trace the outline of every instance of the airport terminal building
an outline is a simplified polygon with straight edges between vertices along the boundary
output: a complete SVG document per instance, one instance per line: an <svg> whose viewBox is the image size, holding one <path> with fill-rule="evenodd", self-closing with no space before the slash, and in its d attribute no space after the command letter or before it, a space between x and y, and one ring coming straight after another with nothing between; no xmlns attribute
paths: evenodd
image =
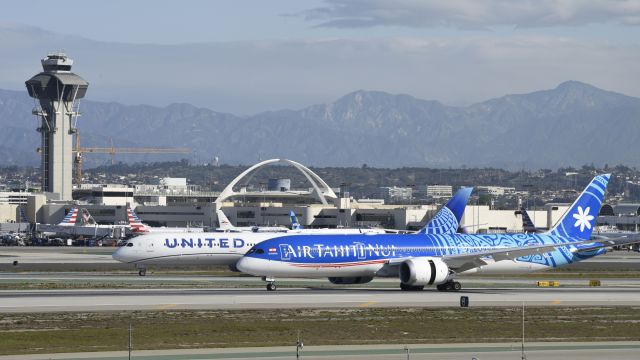
<svg viewBox="0 0 640 360"><path fill-rule="evenodd" d="M73 201L60 201L54 194L44 193L7 192L0 194L0 221L4 223L58 224L73 206L87 209L99 224L127 224L127 207L132 206L144 223L156 227L201 227L212 229L218 226L216 211L220 208L235 226L290 226L289 211L294 210L301 225L309 228L372 227L412 231L422 228L438 210L439 205L403 204L388 204L382 199L354 199L343 189L331 187L316 174L302 164L287 159L272 159L253 165L228 184L221 192L204 191L196 186L188 185L186 178L164 178L156 185L84 184L73 192ZM522 215L517 210L497 210L485 205L467 205L461 226L468 233L498 233L522 231ZM637 230L640 219L640 204L603 205L598 223L624 230ZM292 166L302 173L308 183L292 186L290 179L271 179L266 187L257 188L251 185L252 174L263 166L282 164ZM558 220L566 210L569 204L547 204L543 209L529 211L529 215L537 228L547 228Z"/></svg>

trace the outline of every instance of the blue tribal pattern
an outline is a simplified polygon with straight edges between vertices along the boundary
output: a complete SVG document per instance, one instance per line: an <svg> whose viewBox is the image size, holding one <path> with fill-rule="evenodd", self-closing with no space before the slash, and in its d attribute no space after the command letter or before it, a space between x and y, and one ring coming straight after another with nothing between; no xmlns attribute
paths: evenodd
<svg viewBox="0 0 640 360"><path fill-rule="evenodd" d="M453 213L447 207L443 207L420 232L426 234L437 234L456 233L459 225L458 221Z"/></svg>
<svg viewBox="0 0 640 360"><path fill-rule="evenodd" d="M471 186L466 188L461 188L440 210L429 222L426 226L419 231L419 233L426 234L453 234L457 232L460 223L466 206L472 190Z"/></svg>

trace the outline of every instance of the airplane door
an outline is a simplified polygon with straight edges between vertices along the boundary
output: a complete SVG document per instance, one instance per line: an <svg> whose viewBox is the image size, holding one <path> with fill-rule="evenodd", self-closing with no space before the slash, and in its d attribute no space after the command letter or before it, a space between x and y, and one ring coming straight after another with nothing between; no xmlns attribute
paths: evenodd
<svg viewBox="0 0 640 360"><path fill-rule="evenodd" d="M144 251L147 253L153 253L154 251L154 242L152 241L150 241L146 243L144 247Z"/></svg>

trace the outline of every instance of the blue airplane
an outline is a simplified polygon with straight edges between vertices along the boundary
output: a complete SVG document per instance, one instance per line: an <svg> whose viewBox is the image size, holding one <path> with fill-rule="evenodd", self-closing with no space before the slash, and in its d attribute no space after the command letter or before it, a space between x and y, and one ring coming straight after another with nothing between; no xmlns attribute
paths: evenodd
<svg viewBox="0 0 640 360"><path fill-rule="evenodd" d="M253 246L237 264L239 271L262 277L267 283L267 290L276 290L275 278L282 277L342 279L339 283L366 283L377 277L399 277L401 289L406 291L421 290L426 286L434 286L441 291L461 290L461 284L453 279L460 275L473 273L496 274L523 273L551 269L587 259L604 253L607 247L640 242L638 238L621 237L614 239L589 240L610 178L610 173L595 177L556 225L548 232L541 234L455 234L459 224L459 218L449 216L438 219L441 225L432 227L438 229L435 233L428 231L410 234L350 235L328 235L275 237ZM448 203L438 215L450 209Z"/></svg>

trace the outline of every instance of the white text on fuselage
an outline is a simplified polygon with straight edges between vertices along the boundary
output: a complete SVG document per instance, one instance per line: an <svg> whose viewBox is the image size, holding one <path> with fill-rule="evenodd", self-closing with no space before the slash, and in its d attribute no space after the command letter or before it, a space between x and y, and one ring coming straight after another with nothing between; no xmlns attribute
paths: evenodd
<svg viewBox="0 0 640 360"><path fill-rule="evenodd" d="M280 251L282 260L288 260L292 258L309 258L313 259L320 258L329 258L354 257L361 259L375 257L396 257L395 245L375 245L369 244L355 243L350 245L339 245L327 246L320 244L315 244L311 246L301 245L303 246L294 246L287 244L280 244ZM268 251L273 252L273 248Z"/></svg>
<svg viewBox="0 0 640 360"><path fill-rule="evenodd" d="M166 238L164 244L165 247L170 248L174 248L178 247L183 248L212 248L216 247L223 248L241 248L245 246L245 240L238 238L217 238L174 238L172 239Z"/></svg>

